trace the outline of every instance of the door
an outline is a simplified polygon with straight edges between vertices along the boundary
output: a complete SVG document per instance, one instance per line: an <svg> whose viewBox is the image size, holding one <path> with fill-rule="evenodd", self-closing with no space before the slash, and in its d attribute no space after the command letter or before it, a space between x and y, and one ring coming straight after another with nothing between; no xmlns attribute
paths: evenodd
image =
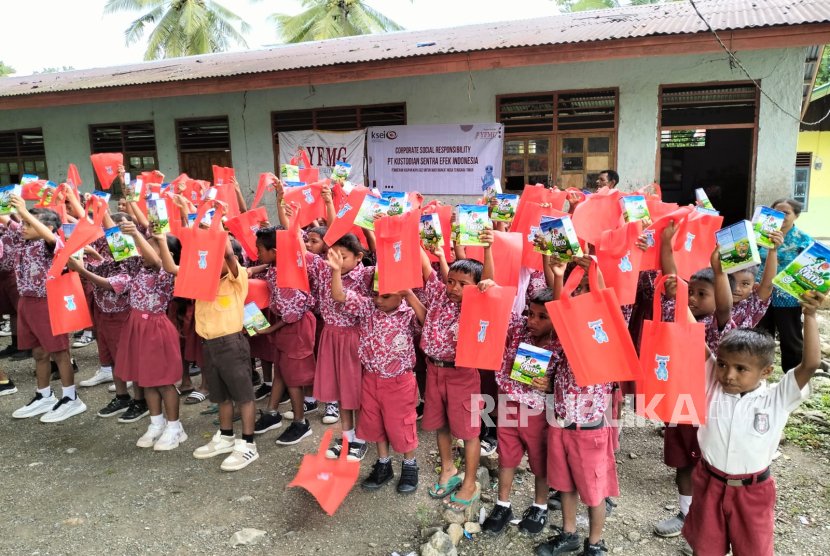
<svg viewBox="0 0 830 556"><path fill-rule="evenodd" d="M232 167L230 152L219 152L187 152L181 153L181 172L186 173L190 178L209 181L213 181L212 165L227 167Z"/></svg>

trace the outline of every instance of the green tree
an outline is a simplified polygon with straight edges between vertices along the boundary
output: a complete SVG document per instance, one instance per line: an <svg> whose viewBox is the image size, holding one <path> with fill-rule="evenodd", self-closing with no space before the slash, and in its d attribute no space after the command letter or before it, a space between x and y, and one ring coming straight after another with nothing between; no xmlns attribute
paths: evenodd
<svg viewBox="0 0 830 556"><path fill-rule="evenodd" d="M150 33L144 59L149 60L221 52L228 50L232 42L248 48L242 34L250 32L250 26L238 16L215 1L209 0L108 0L104 10L105 14L127 11L143 12L139 18L133 21L125 32L126 45L137 43L143 36L146 28L154 27Z"/></svg>
<svg viewBox="0 0 830 556"><path fill-rule="evenodd" d="M7 65L2 61L0 59L0 77L5 77L11 74L13 74L17 71L12 67Z"/></svg>
<svg viewBox="0 0 830 556"><path fill-rule="evenodd" d="M677 1L679 0L632 0L628 2L617 0L555 0L560 9L563 13L567 13L585 11L609 8L616 8L629 5L637 5L656 4L660 3Z"/></svg>
<svg viewBox="0 0 830 556"><path fill-rule="evenodd" d="M369 6L363 0L300 0L304 11L297 15L271 14L267 20L275 24L278 35L284 43L295 43L336 38L342 37L403 30L402 26Z"/></svg>
<svg viewBox="0 0 830 556"><path fill-rule="evenodd" d="M60 68L43 68L43 70L39 72L37 71L33 72L33 75L40 74L45 74L56 73L60 72L73 71L75 68L71 66L63 66Z"/></svg>
<svg viewBox="0 0 830 556"><path fill-rule="evenodd" d="M821 60L815 83L815 88L826 84L830 81L830 48L825 47ZM0 69L0 75L2 75L2 69Z"/></svg>

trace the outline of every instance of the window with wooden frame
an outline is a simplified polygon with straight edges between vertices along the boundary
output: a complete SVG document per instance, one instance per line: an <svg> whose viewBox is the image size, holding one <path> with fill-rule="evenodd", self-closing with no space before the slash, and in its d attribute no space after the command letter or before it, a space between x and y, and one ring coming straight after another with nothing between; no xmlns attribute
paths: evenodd
<svg viewBox="0 0 830 556"><path fill-rule="evenodd" d="M190 178L212 181L213 176L212 166L232 167L232 158L228 116L222 117L176 120L176 133L180 167L180 171L187 174Z"/></svg>
<svg viewBox="0 0 830 556"><path fill-rule="evenodd" d="M89 126L91 149L92 154L109 153L123 153L125 170L133 177L143 172L158 169L157 149L153 122L131 122L129 123L95 124ZM121 195L120 184L114 183L110 191L114 195ZM96 177L95 188L101 190L100 184Z"/></svg>
<svg viewBox="0 0 830 556"><path fill-rule="evenodd" d="M47 178L47 169L42 128L10 131L0 131L0 186L19 183L23 174L37 175L41 178Z"/></svg>
<svg viewBox="0 0 830 556"><path fill-rule="evenodd" d="M497 96L497 118L505 127L503 182L506 190L522 190L526 183L538 183L583 189L593 189L596 177L602 170L613 168L616 158L616 140L618 93L616 89L575 91L506 95Z"/></svg>
<svg viewBox="0 0 830 556"><path fill-rule="evenodd" d="M796 158L792 198L802 204L802 211L806 212L808 208L810 178L812 163L812 152L798 152Z"/></svg>

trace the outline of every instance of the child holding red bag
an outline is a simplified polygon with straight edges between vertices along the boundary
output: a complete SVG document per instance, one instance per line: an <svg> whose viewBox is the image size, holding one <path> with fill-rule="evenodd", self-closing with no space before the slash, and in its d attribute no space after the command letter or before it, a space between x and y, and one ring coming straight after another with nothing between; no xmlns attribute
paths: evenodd
<svg viewBox="0 0 830 556"><path fill-rule="evenodd" d="M337 249L328 251L328 263L332 270L332 299L344 304L346 312L359 318L360 334L359 356L364 369L360 409L361 418L358 430L362 438L377 443L378 459L369 475L362 483L363 489L377 490L394 477L388 446L404 456L397 492L401 494L413 494L418 486L418 469L414 450L418 447L416 406L418 402L418 389L413 370L416 362L413 337L425 320L426 310L411 290L380 295L374 290L371 297L363 296L354 291L344 289L341 277L343 258Z"/></svg>
<svg viewBox="0 0 830 556"><path fill-rule="evenodd" d="M18 347L23 350L31 349L35 362L38 388L35 396L30 403L14 412L12 416L16 418L27 418L41 415L41 422L59 422L85 411L88 407L75 395L74 372L70 358L68 334L52 335L46 292L47 274L52 266L53 256L64 247L57 233L61 225L60 215L50 209L39 209L27 210L25 201L19 195L10 195L10 204L17 210L22 223L18 225L8 224L12 243L18 245L15 254L15 272L20 299L18 303ZM51 369L50 359L57 363L63 389L60 399L55 397L49 384ZM8 223L7 217L2 218Z"/></svg>
<svg viewBox="0 0 830 556"><path fill-rule="evenodd" d="M697 321L705 324L705 341L712 355L716 357L719 343L725 333L737 327L732 317L732 292L727 275L722 271L719 253L719 245L716 245L710 260L711 267L699 270L692 275L689 282L689 310ZM666 538L679 536L692 502L692 472L699 461L701 452L698 440L698 427L694 425L672 424L666 426L664 434L664 464L677 470L675 480L678 488L680 509L677 515L655 525L654 533ZM677 269L671 244L678 227L672 220L662 233L661 266L664 275L676 274ZM674 299L667 299L662 302L662 321L674 320Z"/></svg>
<svg viewBox="0 0 830 556"><path fill-rule="evenodd" d="M732 291L733 302L732 317L738 328L753 328L757 326L766 313L772 301L773 287L773 279L778 272L777 268L778 264L777 251L784 241L784 234L779 231L773 231L769 233L769 240L774 244L774 248L767 249L767 261L760 282L756 283L759 266L752 267L734 272L728 275Z"/></svg>
<svg viewBox="0 0 830 556"><path fill-rule="evenodd" d="M580 499L589 509L589 535L582 544L583 556L600 556L608 552L601 537L606 515L606 498L620 496L614 451L614 429L607 424L605 414L610 404L612 392L612 383L603 383L583 387L578 385L558 338L554 352L555 364L552 378L537 379L536 384L553 392L556 421L548 426L547 447L547 481L551 488L559 491L563 521L561 532L535 548L538 556L551 556L579 550L581 543L576 527L577 506ZM553 281L551 285L553 300L560 298L567 276L576 266L562 265L550 257L543 256L544 263L551 271ZM577 296L590 292L588 270L593 260L587 257L574 257L574 262L586 272L571 295ZM598 281L600 288L605 288L602 276L598 270Z"/></svg>

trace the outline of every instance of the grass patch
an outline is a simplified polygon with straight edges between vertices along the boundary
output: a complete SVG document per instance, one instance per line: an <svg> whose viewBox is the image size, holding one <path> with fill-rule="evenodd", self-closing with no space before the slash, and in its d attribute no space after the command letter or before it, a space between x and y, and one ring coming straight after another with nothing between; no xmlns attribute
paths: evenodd
<svg viewBox="0 0 830 556"><path fill-rule="evenodd" d="M830 448L830 427L809 417L811 415L820 419L830 422L830 384L827 380L813 379L814 394L802 404L795 414L791 416L784 431L785 439L807 450L824 449Z"/></svg>

